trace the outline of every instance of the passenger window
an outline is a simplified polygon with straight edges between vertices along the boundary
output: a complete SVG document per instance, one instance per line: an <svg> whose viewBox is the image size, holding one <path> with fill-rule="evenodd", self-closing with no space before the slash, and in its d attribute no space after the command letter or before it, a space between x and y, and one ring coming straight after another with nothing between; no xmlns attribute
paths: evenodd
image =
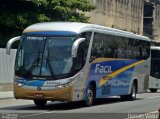
<svg viewBox="0 0 160 119"><path fill-rule="evenodd" d="M116 36L105 34L95 33L93 42L92 46L91 55L92 59L93 57L98 58L98 57L105 58L115 58L132 59L146 59L150 54L150 46L148 41L145 41L137 39L130 38L118 36Z"/></svg>

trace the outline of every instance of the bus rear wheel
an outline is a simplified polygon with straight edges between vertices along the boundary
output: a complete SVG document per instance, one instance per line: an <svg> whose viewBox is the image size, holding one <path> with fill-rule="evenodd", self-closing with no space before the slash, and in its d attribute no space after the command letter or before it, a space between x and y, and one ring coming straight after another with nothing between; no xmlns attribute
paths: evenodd
<svg viewBox="0 0 160 119"><path fill-rule="evenodd" d="M135 82L132 84L131 93L128 95L122 95L121 98L123 100L135 100L136 98L137 88L136 90L137 86Z"/></svg>
<svg viewBox="0 0 160 119"><path fill-rule="evenodd" d="M157 92L158 89L149 88L151 89L148 89L152 92L155 92L153 93Z"/></svg>
<svg viewBox="0 0 160 119"><path fill-rule="evenodd" d="M134 82L132 86L131 92L129 96L128 94L128 99L131 100L135 100L136 98L136 92L137 94L136 87L136 83Z"/></svg>
<svg viewBox="0 0 160 119"><path fill-rule="evenodd" d="M45 107L45 106L47 102L46 100L34 100L34 104L38 107Z"/></svg>

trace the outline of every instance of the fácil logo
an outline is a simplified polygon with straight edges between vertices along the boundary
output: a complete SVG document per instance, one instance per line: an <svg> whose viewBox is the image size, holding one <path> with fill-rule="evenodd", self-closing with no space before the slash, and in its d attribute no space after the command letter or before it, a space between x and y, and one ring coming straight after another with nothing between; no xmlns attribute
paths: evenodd
<svg viewBox="0 0 160 119"><path fill-rule="evenodd" d="M98 64L96 64L95 71L95 73L106 73L104 74L108 73L106 74L112 73L112 67L110 66L105 65L105 66Z"/></svg>

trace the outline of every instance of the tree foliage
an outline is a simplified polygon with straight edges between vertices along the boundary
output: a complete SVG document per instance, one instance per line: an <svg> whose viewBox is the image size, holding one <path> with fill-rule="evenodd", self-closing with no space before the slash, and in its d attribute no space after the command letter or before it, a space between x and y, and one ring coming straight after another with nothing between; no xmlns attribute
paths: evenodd
<svg viewBox="0 0 160 119"><path fill-rule="evenodd" d="M87 0L1 0L0 3L0 42L1 46L0 47L5 47L6 43L8 40L10 38L21 34L24 29L28 26L35 23L41 22L60 21L65 21L84 22L88 22L89 17L85 16L84 12L88 12L96 8Z"/></svg>

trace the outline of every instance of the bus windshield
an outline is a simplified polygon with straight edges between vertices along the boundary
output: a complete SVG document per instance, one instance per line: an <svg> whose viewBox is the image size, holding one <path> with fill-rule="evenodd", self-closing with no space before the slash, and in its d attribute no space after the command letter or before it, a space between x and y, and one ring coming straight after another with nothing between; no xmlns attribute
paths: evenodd
<svg viewBox="0 0 160 119"><path fill-rule="evenodd" d="M151 76L155 77L156 78L160 78L160 54L159 50L152 50L151 53Z"/></svg>
<svg viewBox="0 0 160 119"><path fill-rule="evenodd" d="M23 36L21 40L21 43L17 52L16 63L15 72L17 76L24 77L46 77L54 79L58 79L57 77L65 77L71 72L72 64L73 66L73 61L71 56L72 46L74 42L76 39L76 37L41 37L27 36Z"/></svg>

